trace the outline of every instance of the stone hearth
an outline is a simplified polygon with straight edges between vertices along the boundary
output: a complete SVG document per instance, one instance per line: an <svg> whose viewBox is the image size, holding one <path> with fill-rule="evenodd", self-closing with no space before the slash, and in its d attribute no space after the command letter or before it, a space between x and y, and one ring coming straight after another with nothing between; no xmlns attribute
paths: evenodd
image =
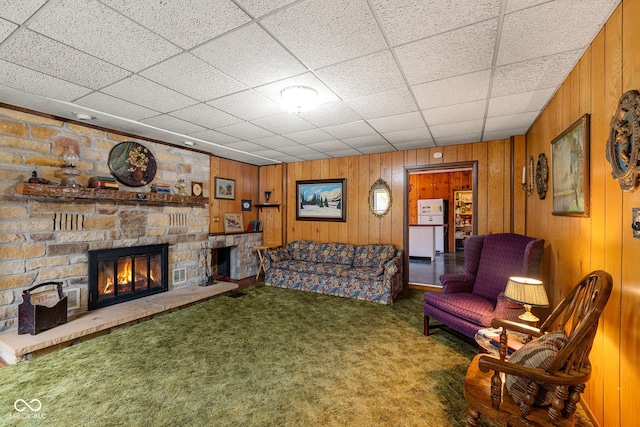
<svg viewBox="0 0 640 427"><path fill-rule="evenodd" d="M231 291L238 288L238 284L226 282L219 282L208 287L192 286L180 288L88 312L81 313L70 317L68 323L53 328L35 335L18 335L16 329L0 333L0 358L9 364L13 364L33 358L99 336L104 335L158 316L207 300L225 292Z"/></svg>

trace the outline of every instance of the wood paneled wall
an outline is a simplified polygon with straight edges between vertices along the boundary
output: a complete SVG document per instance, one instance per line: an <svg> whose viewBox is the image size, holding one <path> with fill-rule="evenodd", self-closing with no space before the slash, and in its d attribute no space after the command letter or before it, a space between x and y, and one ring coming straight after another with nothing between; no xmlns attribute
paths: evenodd
<svg viewBox="0 0 640 427"><path fill-rule="evenodd" d="M266 233L283 231L281 242L269 239L273 242L285 244L298 239L307 239L323 242L336 241L356 244L379 243L392 243L400 249L404 249L405 210L407 203L406 167L476 161L478 165L478 233L493 233L513 231L524 234L525 196L519 185L520 174L512 174L512 157L515 169L521 171L524 164L525 140L523 135L511 139L436 148L413 150L293 163L260 168L260 188L282 188L282 200L278 194L275 198L283 204L281 217L271 216L265 224ZM296 181L300 180L338 178L347 178L347 222L297 221L295 205ZM370 186L379 178L384 179L392 189L393 202L391 212L382 218L375 217L369 212L368 201ZM433 153L439 151L443 153L442 159L433 159ZM512 183L515 190L512 195Z"/></svg>
<svg viewBox="0 0 640 427"><path fill-rule="evenodd" d="M244 225L245 230L250 221L258 219L258 211L255 207L250 211L242 211L241 206L242 199L251 199L254 205L258 202L258 196L259 170L257 166L247 164L217 157L210 156L210 192L209 196L210 214L210 222L209 233L224 233L222 214L229 212L242 212ZM214 185L215 181L215 177L219 177L229 179L233 179L236 183L234 200L218 199L214 198L215 190Z"/></svg>
<svg viewBox="0 0 640 427"><path fill-rule="evenodd" d="M632 238L631 221L632 207L640 207L640 191L623 192L610 174L611 167L605 158L605 145L608 137L610 120L617 107L620 96L629 89L640 89L640 31L640 3L636 0L623 0L554 97L527 134L527 154L536 157L542 152L550 156L550 141L585 113L591 114L591 148L590 152L591 212L588 218L551 216L552 204L551 190L545 201L534 197L528 199L526 225L528 234L546 239L543 275L553 305L558 302L582 276L593 270L602 269L613 275L614 289L599 325L598 332L590 357L593 367L593 374L582 400L597 423L602 426L637 426L638 402L640 398L640 287L640 272L636 269L640 258L640 239Z"/></svg>

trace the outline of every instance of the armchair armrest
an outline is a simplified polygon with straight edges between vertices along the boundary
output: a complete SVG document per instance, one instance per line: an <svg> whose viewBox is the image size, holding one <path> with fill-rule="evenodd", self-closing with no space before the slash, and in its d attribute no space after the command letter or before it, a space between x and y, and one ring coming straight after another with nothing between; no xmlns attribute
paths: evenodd
<svg viewBox="0 0 640 427"><path fill-rule="evenodd" d="M543 335L539 328L537 328L527 325L513 321L499 318L494 318L491 323L492 328L501 328L516 332L524 333L530 335L534 337L538 337Z"/></svg>
<svg viewBox="0 0 640 427"><path fill-rule="evenodd" d="M444 274L440 276L440 280L443 285L442 291L440 292L446 293L469 292L473 291L473 286L475 282L475 276L467 274Z"/></svg>

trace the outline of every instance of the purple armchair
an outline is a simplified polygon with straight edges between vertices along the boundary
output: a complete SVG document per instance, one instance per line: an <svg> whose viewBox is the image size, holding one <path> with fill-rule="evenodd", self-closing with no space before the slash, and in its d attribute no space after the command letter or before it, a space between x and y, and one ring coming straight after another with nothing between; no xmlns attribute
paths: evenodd
<svg viewBox="0 0 640 427"><path fill-rule="evenodd" d="M544 240L508 233L473 236L465 239L465 274L444 274L439 277L443 287L441 292L425 292L423 309L424 313L424 334L429 336L429 319L432 318L456 331L473 338L480 328L490 327L493 318L500 318L514 320L523 312L522 306L505 298L503 294L509 277L514 276L538 277L543 252Z"/></svg>

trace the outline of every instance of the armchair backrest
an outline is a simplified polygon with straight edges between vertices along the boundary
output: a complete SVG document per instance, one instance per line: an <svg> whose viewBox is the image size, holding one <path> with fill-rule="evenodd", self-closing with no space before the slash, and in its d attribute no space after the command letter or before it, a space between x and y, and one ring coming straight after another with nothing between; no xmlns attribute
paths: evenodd
<svg viewBox="0 0 640 427"><path fill-rule="evenodd" d="M568 375L572 372L580 372L584 367L588 367L588 358L597 329L599 318L603 311L611 293L613 284L611 275L606 272L599 270L591 273L584 277L558 305L540 327L541 332L565 331L568 337L567 341L549 365L547 372L552 373L561 371Z"/></svg>
<svg viewBox="0 0 640 427"><path fill-rule="evenodd" d="M468 237L465 242L465 273L476 277L472 293L496 302L499 294L504 291L509 277L514 276L538 277L544 246L544 240L511 233L501 233Z"/></svg>

